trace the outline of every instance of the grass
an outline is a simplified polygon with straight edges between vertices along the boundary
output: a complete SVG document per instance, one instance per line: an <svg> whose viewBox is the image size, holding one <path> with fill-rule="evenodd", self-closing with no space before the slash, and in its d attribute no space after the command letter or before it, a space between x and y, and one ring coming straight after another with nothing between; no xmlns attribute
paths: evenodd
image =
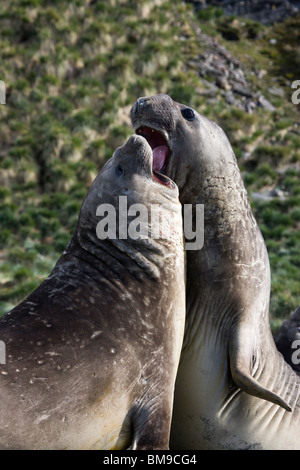
<svg viewBox="0 0 300 470"><path fill-rule="evenodd" d="M0 14L0 78L7 84L7 104L0 106L0 289L0 315L17 304L48 275L70 238L76 222L82 201L90 184L104 163L132 132L129 119L129 109L137 97L162 92L170 94L177 101L189 104L220 124L227 134L237 155L248 192L279 190L284 193L285 199L276 198L271 201L253 201L253 210L265 237L270 256L272 274L271 323L274 331L285 316L300 304L299 287L299 258L300 246L299 231L300 205L299 164L300 159L299 108L291 103L291 80L300 77L298 46L299 16L271 28L237 17L224 17L221 9L212 8L195 14L191 6L180 1L144 2L120 1L75 2L38 0L2 0ZM196 91L206 87L191 61L206 49L197 38L192 24L197 24L202 32L213 37L243 64L245 76L252 89L268 98L277 109L273 112L258 109L252 114L227 104L223 90L217 89L215 96L207 98ZM283 90L284 94L275 95L269 92L271 87ZM275 46L269 42L275 36L278 40ZM265 74L260 79L257 70L264 70ZM214 84L213 76L207 79Z"/></svg>

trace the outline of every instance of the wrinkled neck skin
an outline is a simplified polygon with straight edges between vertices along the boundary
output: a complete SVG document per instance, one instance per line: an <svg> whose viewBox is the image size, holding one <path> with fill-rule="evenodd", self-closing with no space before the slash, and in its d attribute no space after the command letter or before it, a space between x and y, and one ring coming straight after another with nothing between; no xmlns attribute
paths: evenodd
<svg viewBox="0 0 300 470"><path fill-rule="evenodd" d="M161 238L157 239L151 238L133 240L129 237L125 239L99 239L96 232L96 226L100 219L96 215L96 210L100 202L95 196L95 192L99 193L99 186L96 182L91 188L82 206L76 228L70 242L55 267L55 277L63 282L72 283L77 281L90 283L92 277L95 284L106 278L120 286L125 279L145 281L159 280L169 258L173 263L174 252L182 243L181 207L175 196L167 192L160 197L160 207L169 212L173 224L170 237L166 239ZM144 190L147 197L147 205L150 215L150 205L158 202L152 198L157 194L150 188L149 192L146 184ZM118 196L113 196L112 200L104 198L105 202L116 203ZM136 198L132 202L129 197L129 205L136 202ZM116 209L116 221L120 215ZM66 271L69 277L65 276Z"/></svg>
<svg viewBox="0 0 300 470"><path fill-rule="evenodd" d="M255 303L262 304L258 312L255 307L254 312L255 318L259 315L264 322L268 321L268 315L270 284L270 273L268 255L260 230L253 216L248 196L237 163L236 158L226 136L220 128L209 121L206 128L204 119L201 130L203 134L200 139L202 146L198 151L199 157L193 167L187 169L184 179L189 182L180 187L180 199L182 204L192 203L204 205L204 246L200 250L187 252L188 267L188 290L194 293L198 289L217 292L224 291L225 284L228 298L232 299L232 303L241 307L252 304L255 296ZM240 311L236 307L236 312L227 315L234 324L244 312ZM195 310L193 306L194 302L191 295L189 302L187 315L192 317ZM200 278L194 275L196 269L200 273ZM214 158L209 158L212 153Z"/></svg>
<svg viewBox="0 0 300 470"><path fill-rule="evenodd" d="M190 154L197 154L199 158L190 159L187 156L180 166L176 163L183 157L179 153L172 156L172 162L166 172L177 181L180 192L180 200L182 204L204 204L204 245L200 250L187 252L188 272L188 290L195 295L188 296L188 319L192 323L195 312L194 297L198 297L198 291L224 291L225 284L228 298L235 305L253 304L253 296L257 297L255 303L260 304L264 301L259 310L259 314L264 321L268 321L268 303L270 288L270 273L268 255L260 230L253 216L249 200L234 153L224 132L214 123L201 116L201 134L200 138L195 139L191 130L190 142L201 141L200 148L196 148L194 143L187 149ZM232 318L232 314L227 313L233 324L238 320L242 313L237 310L236 318ZM253 314L258 315L256 307ZM173 147L178 148L175 141ZM184 165L186 161L190 161L188 165ZM194 275L196 270L200 276Z"/></svg>
<svg viewBox="0 0 300 470"><path fill-rule="evenodd" d="M299 423L299 382L275 348L269 325L270 272L268 256L263 238L252 213L249 201L233 151L223 131L213 123L202 117L200 146L197 150L194 143L200 141L191 134L190 143L186 153L198 152L199 158L190 165L185 165L187 158L182 162L184 153L173 154L167 173L179 186L181 203L204 204L204 246L200 251L187 251L187 313L185 334L181 362L178 374L175 397L172 445L184 448L278 448L299 448L297 433L290 430ZM292 413L268 400L274 400L273 392L294 409ZM253 378L263 387L271 391L271 395L266 394L249 381ZM180 148L180 142L173 142L173 148ZM288 443L284 440L288 429Z"/></svg>

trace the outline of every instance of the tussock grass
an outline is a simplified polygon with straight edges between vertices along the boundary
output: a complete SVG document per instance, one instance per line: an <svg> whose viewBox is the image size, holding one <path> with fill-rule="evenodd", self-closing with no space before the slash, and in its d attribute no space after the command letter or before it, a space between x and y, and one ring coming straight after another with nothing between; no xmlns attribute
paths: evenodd
<svg viewBox="0 0 300 470"><path fill-rule="evenodd" d="M221 9L209 9L196 15L191 7L183 2L166 0L135 2L128 0L94 1L2 0L0 16L0 77L7 85L7 104L0 107L0 315L19 302L48 275L70 238L86 191L99 170L117 147L123 143L132 132L129 117L130 107L138 97L161 92L168 93L176 100L193 106L223 127L235 149L248 192L279 190L284 193L284 201L277 197L270 201L252 201L253 209L261 227L269 250L272 274L271 321L275 326L300 303L299 288L300 158L299 111L291 102L291 81L299 69L298 37L299 17L268 28L241 18L223 17ZM197 38L193 24L197 24L203 32L213 37L243 64L246 79L254 91L267 97L277 109L273 113L259 108L251 114L226 103L224 90L217 89L215 96L208 97L198 92L207 86L190 63L207 47ZM284 90L284 94L272 94L269 88ZM276 46L269 42L274 36L278 39Z"/></svg>

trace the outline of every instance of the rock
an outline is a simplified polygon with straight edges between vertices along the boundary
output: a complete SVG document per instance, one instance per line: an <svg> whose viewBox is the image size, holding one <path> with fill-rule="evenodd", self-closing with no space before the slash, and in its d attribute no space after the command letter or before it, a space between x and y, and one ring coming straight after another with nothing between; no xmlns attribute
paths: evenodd
<svg viewBox="0 0 300 470"><path fill-rule="evenodd" d="M263 201L269 200L273 200L274 198L275 197L271 196L269 192L261 192L263 193L257 192L253 192L251 195L252 199L255 200L265 200Z"/></svg>
<svg viewBox="0 0 300 470"><path fill-rule="evenodd" d="M276 96L283 97L285 96L285 93L283 89L281 88L276 87L272 87L267 90L272 94Z"/></svg>
<svg viewBox="0 0 300 470"><path fill-rule="evenodd" d="M253 101L247 101L245 104L245 110L250 114L252 114L255 110L257 107L256 103Z"/></svg>
<svg viewBox="0 0 300 470"><path fill-rule="evenodd" d="M272 24L276 22L280 22L290 16L293 16L300 11L300 0L274 0L270 1L258 0L253 1L253 0L206 0L198 1L200 0L184 0L188 3L192 3L196 11L200 9L204 9L211 5L219 7L223 9L225 15L235 15L254 20L266 25Z"/></svg>
<svg viewBox="0 0 300 470"><path fill-rule="evenodd" d="M234 96L232 91L228 91L230 92L226 93L225 97L226 103L228 103L230 105L236 105L237 100L236 99Z"/></svg>
<svg viewBox="0 0 300 470"><path fill-rule="evenodd" d="M217 93L218 91L218 87L214 84L210 82L209 82L203 78L201 78L201 82L204 86L204 88L200 87L197 87L195 90L198 95L214 97Z"/></svg>
<svg viewBox="0 0 300 470"><path fill-rule="evenodd" d="M224 76L218 76L216 79L216 85L221 88L225 90L230 90L231 88L230 84L228 82L227 78Z"/></svg>
<svg viewBox="0 0 300 470"><path fill-rule="evenodd" d="M276 188L270 192L270 196L277 197L282 200L285 200L286 198L287 193L284 192L284 191L279 188Z"/></svg>
<svg viewBox="0 0 300 470"><path fill-rule="evenodd" d="M253 96L253 94L250 89L245 87L242 85L238 84L234 84L232 88L232 89L234 92L239 94L248 98L252 98Z"/></svg>
<svg viewBox="0 0 300 470"><path fill-rule="evenodd" d="M201 51L205 45L204 52L192 58L189 62L189 66L198 73L200 82L204 85L203 89L200 85L196 91L199 95L214 97L223 89L227 93L221 92L227 104L237 107L251 114L256 110L258 106L272 112L275 108L264 96L251 90L252 84L246 79L242 63L231 55L224 46L220 46L216 39L202 33L197 24L191 22L196 35L201 45ZM261 78L266 74L266 70L255 70L256 75ZM278 89L273 94L278 94L282 91ZM210 83L212 79L215 84Z"/></svg>
<svg viewBox="0 0 300 470"><path fill-rule="evenodd" d="M241 67L235 68L231 62L229 65L229 66L231 78L235 81L241 83L242 85L246 85L247 83L246 79L245 78L244 73Z"/></svg>
<svg viewBox="0 0 300 470"><path fill-rule="evenodd" d="M260 70L256 70L255 72L258 78L261 79L267 74L267 71L263 69L258 69Z"/></svg>
<svg viewBox="0 0 300 470"><path fill-rule="evenodd" d="M262 95L261 94L258 98L257 103L258 101L258 105L264 109L272 112L275 111L275 107Z"/></svg>
<svg viewBox="0 0 300 470"><path fill-rule="evenodd" d="M286 198L286 193L280 189L278 188L276 188L270 191L260 192L253 192L251 195L254 200L272 200L276 198L278 198L282 200L285 200Z"/></svg>
<svg viewBox="0 0 300 470"><path fill-rule="evenodd" d="M244 161L246 161L250 159L251 157L251 152L242 152L242 157Z"/></svg>

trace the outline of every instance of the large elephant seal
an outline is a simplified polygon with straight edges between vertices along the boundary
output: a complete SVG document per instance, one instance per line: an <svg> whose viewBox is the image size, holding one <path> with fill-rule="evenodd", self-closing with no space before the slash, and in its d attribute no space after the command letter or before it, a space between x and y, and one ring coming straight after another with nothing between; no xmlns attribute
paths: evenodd
<svg viewBox="0 0 300 470"><path fill-rule="evenodd" d="M277 348L282 354L287 363L300 375L300 306L299 306L292 314L289 319L285 320L278 331L275 337L275 343Z"/></svg>
<svg viewBox="0 0 300 470"><path fill-rule="evenodd" d="M181 206L178 199L178 189L170 179L152 170L152 152L146 140L139 136L132 136L125 145L117 150L94 181L82 205L77 225L69 244L48 278L25 300L0 320L0 338L6 345L6 365L1 365L0 382L1 411L0 416L0 448L16 449L168 449L175 379L183 338L185 315L185 280ZM144 237L113 237L113 217L107 231L109 238L98 239L96 229L100 232L99 206L108 212L111 207L116 209L117 221L126 215L117 209L120 195L128 198L128 225L136 223ZM162 237L146 237L144 228L155 229L148 220L133 218L135 208L152 210L153 206L160 209ZM165 231L164 223L168 225L169 232Z"/></svg>
<svg viewBox="0 0 300 470"><path fill-rule="evenodd" d="M276 349L269 325L269 314L270 276L268 256L263 238L254 218L234 153L226 136L220 127L188 106L175 102L169 96L161 95L141 98L132 106L131 117L135 132L144 136L152 147L155 168L172 178L178 184L181 204L204 204L204 247L198 251L187 251L187 312L184 343L176 382L171 441L171 448L192 449L300 448L298 435L300 422L299 393L299 379Z"/></svg>

